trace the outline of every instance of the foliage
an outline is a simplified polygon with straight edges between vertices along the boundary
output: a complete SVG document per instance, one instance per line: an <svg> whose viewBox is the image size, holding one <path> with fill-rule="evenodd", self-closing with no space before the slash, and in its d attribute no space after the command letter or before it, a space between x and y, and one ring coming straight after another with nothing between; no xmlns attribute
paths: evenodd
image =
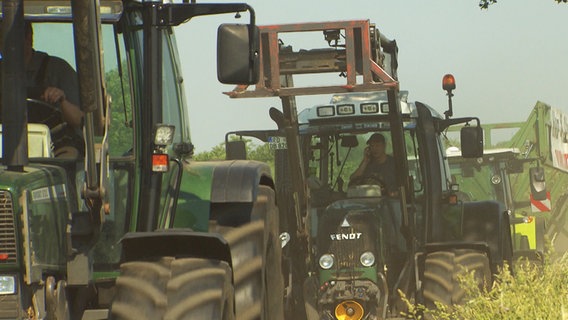
<svg viewBox="0 0 568 320"><path fill-rule="evenodd" d="M488 292L479 288L472 273L465 273L459 280L470 299L466 304L449 307L441 305L435 310L429 310L421 305L413 305L408 299L404 298L409 310L405 315L413 319L473 319L484 320L507 319L565 319L568 315L568 253L556 260L547 255L542 262L529 261L525 259L519 259L514 268L514 273L507 267L503 268L495 277L494 285Z"/></svg>
<svg viewBox="0 0 568 320"><path fill-rule="evenodd" d="M489 5L491 5L497 3L497 0L480 0L479 3L479 7L482 9L488 9ZM558 3L567 3L568 1L568 0L553 0L556 1Z"/></svg>
<svg viewBox="0 0 568 320"><path fill-rule="evenodd" d="M266 163L270 166L272 172L274 173L274 151L270 149L269 145L267 143L259 145L254 144L250 139L242 139L245 141L247 160L254 160ZM204 161L221 160L225 160L226 156L225 149L225 143L223 142L213 147L210 151L206 151L195 154L192 158L196 161ZM240 139L235 137L234 139Z"/></svg>
<svg viewBox="0 0 568 320"><path fill-rule="evenodd" d="M247 155L250 160L255 160L267 163L273 167L274 165L274 150L272 150L268 144L256 145L251 144L253 143L247 143L248 148L247 149Z"/></svg>
<svg viewBox="0 0 568 320"><path fill-rule="evenodd" d="M486 9L492 4L497 3L497 0L480 0L479 5L480 8L482 9Z"/></svg>
<svg viewBox="0 0 568 320"><path fill-rule="evenodd" d="M127 119L132 115L131 106L130 91L128 87L122 89L123 84L128 86L129 81L125 73L122 74L122 82L117 68L107 72L105 75L107 94L112 97L111 112L111 121L110 125L112 129L109 133L109 146L110 154L114 156L119 156L124 154L132 148L133 138L133 130L131 124L132 119Z"/></svg>
<svg viewBox="0 0 568 320"><path fill-rule="evenodd" d="M198 153L193 156L193 159L197 161L204 161L221 160L225 160L226 156L225 149L225 143L221 143L213 147L210 151L206 151Z"/></svg>

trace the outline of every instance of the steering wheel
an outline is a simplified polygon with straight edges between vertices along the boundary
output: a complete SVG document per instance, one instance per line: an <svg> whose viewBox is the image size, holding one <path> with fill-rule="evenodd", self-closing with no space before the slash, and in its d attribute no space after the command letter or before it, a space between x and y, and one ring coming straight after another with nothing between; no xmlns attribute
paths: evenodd
<svg viewBox="0 0 568 320"><path fill-rule="evenodd" d="M47 125L49 127L53 134L59 131L64 128L66 124L63 120L63 117L60 109L54 105L39 99L27 97L26 99L28 107L28 123L39 123Z"/></svg>
<svg viewBox="0 0 568 320"><path fill-rule="evenodd" d="M378 185L383 191L386 189L386 185L384 181L380 178L380 176L376 174L371 174L373 175L365 176L360 176L353 179L349 182L348 186L367 185Z"/></svg>

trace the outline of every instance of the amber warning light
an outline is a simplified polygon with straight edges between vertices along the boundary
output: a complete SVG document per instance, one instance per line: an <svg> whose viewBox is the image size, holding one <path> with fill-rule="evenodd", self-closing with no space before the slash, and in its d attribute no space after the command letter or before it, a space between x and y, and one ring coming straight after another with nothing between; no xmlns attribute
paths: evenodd
<svg viewBox="0 0 568 320"><path fill-rule="evenodd" d="M454 76L451 74L445 74L443 78L443 90L448 91L450 92L456 88L456 85Z"/></svg>
<svg viewBox="0 0 568 320"><path fill-rule="evenodd" d="M452 117L453 116L452 99L453 95L452 90L456 89L455 77L451 74L447 74L443 76L443 82L442 80L443 87L443 91L444 89L447 93L448 99L448 110L444 112L446 120Z"/></svg>

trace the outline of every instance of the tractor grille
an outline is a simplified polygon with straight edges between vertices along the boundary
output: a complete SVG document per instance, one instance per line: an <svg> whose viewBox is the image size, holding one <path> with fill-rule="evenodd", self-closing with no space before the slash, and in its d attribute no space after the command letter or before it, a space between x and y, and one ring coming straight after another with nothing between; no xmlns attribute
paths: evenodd
<svg viewBox="0 0 568 320"><path fill-rule="evenodd" d="M13 211L13 204L10 192L4 190L0 190L0 264L15 263L17 259L16 241L15 222Z"/></svg>
<svg viewBox="0 0 568 320"><path fill-rule="evenodd" d="M335 267L339 270L351 270L362 267L359 261L361 253L368 251L373 252L377 257L379 241L379 219L373 210L369 210L335 211L329 210L322 216L319 224L318 237L318 248L321 253L330 253L334 255L336 264Z"/></svg>
<svg viewBox="0 0 568 320"><path fill-rule="evenodd" d="M370 251L376 254L376 244L378 240L376 232L377 227L376 222L376 218L367 213L346 215L347 218L352 226L348 228L343 227L339 227L335 230L337 234L345 234L349 236L349 240L332 241L330 248L330 252L334 253L337 260L337 268L341 270L349 269L350 270L361 267L359 260L361 254L366 251Z"/></svg>
<svg viewBox="0 0 568 320"><path fill-rule="evenodd" d="M334 253L337 260L337 268L341 270L349 269L350 270L360 267L359 258L360 254L363 253L366 246L364 239L358 239L356 240L342 241L334 243L330 248L330 251Z"/></svg>
<svg viewBox="0 0 568 320"><path fill-rule="evenodd" d="M21 307L19 302L19 297L16 293L15 295L5 295L1 296L0 303L0 319L24 319L20 313Z"/></svg>

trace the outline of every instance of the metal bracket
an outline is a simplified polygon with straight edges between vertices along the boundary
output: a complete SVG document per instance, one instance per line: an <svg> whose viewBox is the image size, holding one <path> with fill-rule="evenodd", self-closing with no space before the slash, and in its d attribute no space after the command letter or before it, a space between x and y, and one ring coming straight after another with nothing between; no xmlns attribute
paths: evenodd
<svg viewBox="0 0 568 320"><path fill-rule="evenodd" d="M378 56L373 57L371 48L380 49L374 55L382 55L380 48L380 43L373 43L381 40L375 36L378 32L368 20L355 20L349 21L291 24L259 26L260 32L260 79L253 90L246 86L237 86L232 92L226 92L231 98L289 96L342 93L347 92L376 91L398 88L399 84L395 76L388 73L382 65L382 59ZM323 49L317 49L293 51L291 47L283 46L278 36L283 33L293 33L321 31L326 35L331 31L344 32L344 45L337 45ZM321 74L324 73L336 73L345 75L346 83L342 85L336 85L309 87L299 87L289 86L282 81L283 77L301 74ZM363 79L358 81L358 76Z"/></svg>

